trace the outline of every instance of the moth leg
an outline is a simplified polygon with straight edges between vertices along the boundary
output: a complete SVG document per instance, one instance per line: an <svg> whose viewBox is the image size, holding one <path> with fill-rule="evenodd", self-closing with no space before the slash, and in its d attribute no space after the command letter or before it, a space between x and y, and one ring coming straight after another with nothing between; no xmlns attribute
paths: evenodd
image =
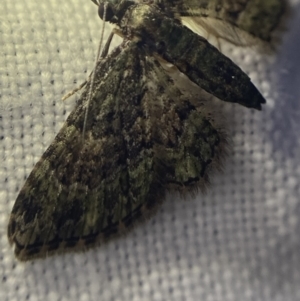
<svg viewBox="0 0 300 301"><path fill-rule="evenodd" d="M109 51L109 48L111 44L111 42L115 33L114 34L114 30L112 30L103 49L99 59L101 58L105 58L107 55Z"/></svg>
<svg viewBox="0 0 300 301"><path fill-rule="evenodd" d="M68 98L70 97L79 91L86 85L88 81L86 79L81 85L69 92L63 96L61 100L64 101ZM90 79L92 72L89 76L89 80Z"/></svg>
<svg viewBox="0 0 300 301"><path fill-rule="evenodd" d="M112 28L114 29L112 30L114 34L115 34L122 38L125 38L125 36L120 29L116 28Z"/></svg>

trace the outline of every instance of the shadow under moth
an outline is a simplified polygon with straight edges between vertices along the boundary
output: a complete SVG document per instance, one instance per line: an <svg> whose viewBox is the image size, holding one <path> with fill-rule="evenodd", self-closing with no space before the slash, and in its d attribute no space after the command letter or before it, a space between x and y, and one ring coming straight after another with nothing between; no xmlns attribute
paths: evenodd
<svg viewBox="0 0 300 301"><path fill-rule="evenodd" d="M14 204L8 226L8 237L17 258L22 261L73 250L82 250L97 245L122 232L160 204L167 191L178 191L183 194L204 188L209 181L209 173L219 167L226 148L226 134L203 104L202 97L184 92L163 66L162 62L170 63L197 86L220 100L239 104L249 108L260 110L265 99L242 70L205 39L184 25L192 22L195 27L201 27L218 39L224 39L239 46L245 46L248 41L270 41L272 32L279 22L285 7L284 0L154 0L142 1L114 0L92 0L98 7L99 17L116 25L115 33L123 37L123 42L109 54L105 53L98 58L94 71L84 86L81 97L58 134L29 175Z"/></svg>

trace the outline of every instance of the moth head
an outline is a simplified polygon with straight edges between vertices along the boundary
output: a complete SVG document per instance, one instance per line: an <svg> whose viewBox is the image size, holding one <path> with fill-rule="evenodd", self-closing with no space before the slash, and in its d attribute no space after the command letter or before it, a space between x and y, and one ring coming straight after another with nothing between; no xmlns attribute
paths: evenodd
<svg viewBox="0 0 300 301"><path fill-rule="evenodd" d="M98 14L101 19L105 21L108 21L112 23L118 23L120 19L122 19L123 16L127 10L129 6L130 6L136 3L134 1L122 0L92 0L98 7Z"/></svg>

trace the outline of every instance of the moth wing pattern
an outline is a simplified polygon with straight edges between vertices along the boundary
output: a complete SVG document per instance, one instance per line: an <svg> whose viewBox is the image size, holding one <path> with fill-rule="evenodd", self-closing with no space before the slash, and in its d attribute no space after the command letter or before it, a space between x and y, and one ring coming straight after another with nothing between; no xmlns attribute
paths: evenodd
<svg viewBox="0 0 300 301"><path fill-rule="evenodd" d="M198 0L187 0L183 1L179 0L174 10L176 14L180 17L184 24L190 26L194 31L199 33L200 28L203 28L207 33L212 35L219 39L223 39L228 41L233 44L240 46L251 46L257 44L261 40L267 42L272 41L272 31L279 25L282 15L288 10L288 4L286 0L245 0L241 1L223 0L212 0L208 1ZM172 6L172 1L164 0L166 4Z"/></svg>
<svg viewBox="0 0 300 301"><path fill-rule="evenodd" d="M155 7L144 4L133 6L126 20L126 27L124 30L128 27L143 31L151 44L151 39L157 41L168 41L168 43L163 43L163 51L160 53L163 59L177 67L179 71L185 74L188 78L202 89L221 100L240 104L246 107L253 108L260 110L262 106L266 101L247 75L235 64L227 57L220 52L217 48L213 46L205 39L192 32L189 28L181 24L176 20L167 16ZM143 19L143 23L139 24L139 19Z"/></svg>
<svg viewBox="0 0 300 301"><path fill-rule="evenodd" d="M82 250L100 243L130 226L145 212L150 212L162 199L166 190L173 188L185 193L185 187L190 186L196 189L203 186L209 181L208 172L214 164L221 159L226 142L218 129L203 110L203 103L199 100L191 101L180 92L156 60L134 42L125 41L95 68L97 75L90 105L85 138L82 143L82 131L90 81L89 81L77 105L56 137L32 171L18 196L12 211L8 227L8 236L10 243L14 245L15 255L19 260L24 261L70 250Z"/></svg>

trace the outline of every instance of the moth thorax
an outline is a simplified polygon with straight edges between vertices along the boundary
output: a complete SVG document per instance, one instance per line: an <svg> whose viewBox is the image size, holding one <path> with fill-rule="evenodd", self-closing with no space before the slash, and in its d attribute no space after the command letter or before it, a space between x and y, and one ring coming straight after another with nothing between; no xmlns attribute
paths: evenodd
<svg viewBox="0 0 300 301"><path fill-rule="evenodd" d="M160 24L159 20L161 20L160 12L157 8L157 7L152 4L153 5L143 4L138 4L140 5L133 6L131 10L124 17L124 25L129 26L134 29L138 31L141 31L146 30L148 33L150 28L154 27L159 28L156 26Z"/></svg>

